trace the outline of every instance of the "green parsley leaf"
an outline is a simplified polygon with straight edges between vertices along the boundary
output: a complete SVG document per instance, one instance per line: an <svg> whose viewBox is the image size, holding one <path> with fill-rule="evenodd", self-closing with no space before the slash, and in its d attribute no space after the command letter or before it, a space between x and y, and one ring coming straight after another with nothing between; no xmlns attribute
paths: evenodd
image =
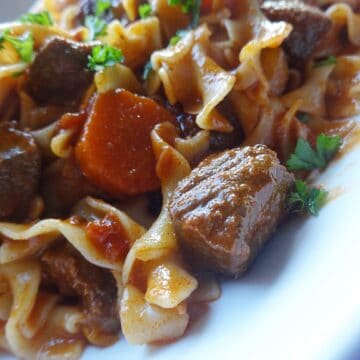
<svg viewBox="0 0 360 360"><path fill-rule="evenodd" d="M121 50L111 47L107 45L99 45L94 47L93 47L91 55L89 55L88 60L88 68L93 71L100 71L107 67L111 67L117 63L121 63L124 59L124 57Z"/></svg>
<svg viewBox="0 0 360 360"><path fill-rule="evenodd" d="M111 6L112 5L110 0L97 0L96 4L95 13L96 16L100 16L104 14Z"/></svg>
<svg viewBox="0 0 360 360"><path fill-rule="evenodd" d="M152 9L150 4L148 3L140 5L139 5L138 9L139 15L141 19L144 19L150 16L152 12Z"/></svg>
<svg viewBox="0 0 360 360"><path fill-rule="evenodd" d="M176 35L172 37L171 36L169 43L169 44L173 46L177 44L181 39L181 36L177 35Z"/></svg>
<svg viewBox="0 0 360 360"><path fill-rule="evenodd" d="M324 168L341 146L341 140L339 136L328 136L324 134L320 134L316 140L316 152L305 139L299 139L296 146L295 151L287 162L287 166L290 170L294 171L299 170L310 170L318 168Z"/></svg>
<svg viewBox="0 0 360 360"><path fill-rule="evenodd" d="M180 6L182 11L185 13L189 13L192 11L194 4L193 5L194 0L168 0L168 4L172 6Z"/></svg>
<svg viewBox="0 0 360 360"><path fill-rule="evenodd" d="M324 134L321 134L317 137L316 142L316 148L318 155L322 158L325 163L329 162L331 159L339 149L341 145L341 140L340 136L336 135L337 136L328 136Z"/></svg>
<svg viewBox="0 0 360 360"><path fill-rule="evenodd" d="M10 31L6 30L0 37L0 44L5 41L11 44L24 62L31 63L34 57L34 40L31 32L25 32L22 36L17 37L10 35Z"/></svg>
<svg viewBox="0 0 360 360"><path fill-rule="evenodd" d="M24 73L24 71L17 71L19 72L12 73L11 76L13 78L17 78L23 75Z"/></svg>
<svg viewBox="0 0 360 360"><path fill-rule="evenodd" d="M169 44L173 46L177 44L187 33L189 31L185 30L179 30L175 33L177 34L171 38L170 39Z"/></svg>
<svg viewBox="0 0 360 360"><path fill-rule="evenodd" d="M317 168L321 168L325 166L321 158L315 152L307 141L303 139L299 139L295 149L295 153L291 155L290 159L287 162L287 167L291 170L311 170Z"/></svg>
<svg viewBox="0 0 360 360"><path fill-rule="evenodd" d="M291 193L288 199L288 204L292 212L306 213L307 212L317 217L319 210L324 204L328 196L328 192L322 189L314 188L309 187L306 183L301 180L297 180L295 183L295 191Z"/></svg>
<svg viewBox="0 0 360 360"><path fill-rule="evenodd" d="M147 80L150 74L153 70L153 69L151 61L148 61L144 67L143 75L142 76L143 80Z"/></svg>
<svg viewBox="0 0 360 360"><path fill-rule="evenodd" d="M317 68L325 66L335 65L337 62L337 61L336 57L331 55L326 59L319 61L314 64L314 67Z"/></svg>
<svg viewBox="0 0 360 360"><path fill-rule="evenodd" d="M90 15L85 18L85 25L88 29L89 30L88 41L91 41L102 35L106 35L107 25L107 23L103 20L96 16Z"/></svg>
<svg viewBox="0 0 360 360"><path fill-rule="evenodd" d="M21 16L19 20L23 23L30 23L37 24L45 26L49 26L53 25L53 21L49 12L47 11L41 11L43 12L33 13L28 13L22 16Z"/></svg>
<svg viewBox="0 0 360 360"><path fill-rule="evenodd" d="M302 112L298 112L296 116L299 121L305 124L309 123L311 119L310 115L308 113Z"/></svg>

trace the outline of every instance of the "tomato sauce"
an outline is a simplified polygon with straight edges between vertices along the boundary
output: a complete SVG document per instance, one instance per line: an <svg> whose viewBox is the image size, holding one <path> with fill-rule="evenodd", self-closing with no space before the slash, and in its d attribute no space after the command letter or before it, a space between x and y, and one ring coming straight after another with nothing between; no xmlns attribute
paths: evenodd
<svg viewBox="0 0 360 360"><path fill-rule="evenodd" d="M86 234L95 247L108 259L112 262L123 262L129 250L130 244L126 231L118 220L112 215L107 215L102 219L89 222L86 227Z"/></svg>

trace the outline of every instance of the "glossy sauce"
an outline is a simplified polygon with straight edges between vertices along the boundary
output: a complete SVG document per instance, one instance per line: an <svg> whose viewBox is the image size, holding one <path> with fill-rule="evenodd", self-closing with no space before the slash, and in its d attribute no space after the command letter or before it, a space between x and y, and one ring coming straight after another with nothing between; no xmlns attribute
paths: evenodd
<svg viewBox="0 0 360 360"><path fill-rule="evenodd" d="M130 241L129 240L125 230L118 220L110 214L105 216L103 219L89 222L86 227L86 233L89 238L95 247L110 260L113 262L122 261L124 260L129 250Z"/></svg>

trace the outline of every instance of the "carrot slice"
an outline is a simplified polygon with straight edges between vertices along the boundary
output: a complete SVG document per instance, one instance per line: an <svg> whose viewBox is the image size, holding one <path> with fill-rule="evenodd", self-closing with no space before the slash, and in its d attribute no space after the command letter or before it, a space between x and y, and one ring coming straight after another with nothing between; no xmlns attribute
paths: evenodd
<svg viewBox="0 0 360 360"><path fill-rule="evenodd" d="M121 88L97 95L81 136L76 146L75 151L76 158L82 171L88 180L112 196L120 198L124 195L134 195L158 189L160 185L155 172L155 158L151 147L150 133L156 124L167 121L174 122L174 116L151 99L138 96Z"/></svg>

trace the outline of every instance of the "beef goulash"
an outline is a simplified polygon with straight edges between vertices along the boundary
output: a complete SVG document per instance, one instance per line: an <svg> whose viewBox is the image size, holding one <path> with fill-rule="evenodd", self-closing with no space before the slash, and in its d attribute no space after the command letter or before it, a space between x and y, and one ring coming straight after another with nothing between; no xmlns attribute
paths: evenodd
<svg viewBox="0 0 360 360"><path fill-rule="evenodd" d="M177 237L186 254L190 259L190 263L203 269L215 271L234 276L238 276L245 271L286 213L286 198L294 183L294 178L278 160L275 152L261 145L251 147L237 148L209 157L203 161L179 184L173 195L169 206Z"/></svg>
<svg viewBox="0 0 360 360"><path fill-rule="evenodd" d="M291 217L324 216L319 210L327 204L328 191L316 181L318 174L345 152L359 126L355 120L360 113L360 0L101 0L36 0L36 6L12 21L0 24L0 353L5 350L20 359L79 359L87 346L109 346L120 340L119 359L124 341L132 345L163 344L192 334L186 330L196 317L197 310L207 309L221 295L219 274L234 278L242 276L260 253L281 224Z"/></svg>

